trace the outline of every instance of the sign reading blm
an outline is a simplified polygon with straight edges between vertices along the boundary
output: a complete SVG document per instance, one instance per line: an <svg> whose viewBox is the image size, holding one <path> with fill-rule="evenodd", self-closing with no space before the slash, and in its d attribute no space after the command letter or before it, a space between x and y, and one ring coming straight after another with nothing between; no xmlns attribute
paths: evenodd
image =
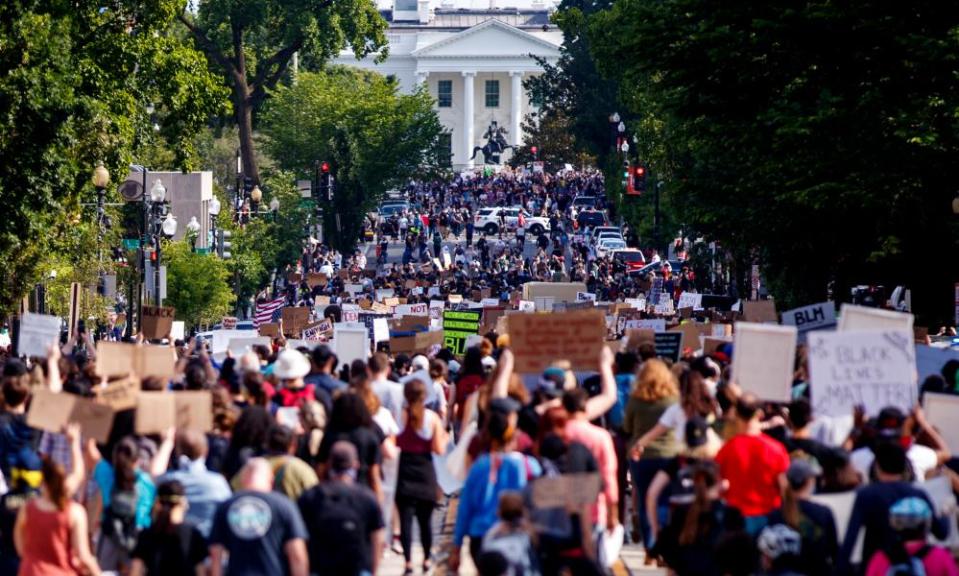
<svg viewBox="0 0 959 576"><path fill-rule="evenodd" d="M835 306L833 302L829 301L790 310L782 313L782 324L795 326L800 333L834 327L836 324L836 313Z"/></svg>
<svg viewBox="0 0 959 576"><path fill-rule="evenodd" d="M850 416L855 406L862 405L868 415L875 415L885 406L895 406L907 412L914 406L917 397L915 348L912 333L901 330L879 331L813 332L808 336L811 397L815 415L820 416Z"/></svg>
<svg viewBox="0 0 959 576"><path fill-rule="evenodd" d="M448 348L457 356L465 353L467 339L471 336L479 333L482 314L482 310L462 310L458 311L444 310L443 316L444 346Z"/></svg>

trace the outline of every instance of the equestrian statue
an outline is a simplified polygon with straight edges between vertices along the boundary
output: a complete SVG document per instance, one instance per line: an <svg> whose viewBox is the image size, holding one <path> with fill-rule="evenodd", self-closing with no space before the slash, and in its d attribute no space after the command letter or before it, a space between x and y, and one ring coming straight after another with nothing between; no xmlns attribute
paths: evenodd
<svg viewBox="0 0 959 576"><path fill-rule="evenodd" d="M481 147L475 146L470 160L474 160L477 152L482 152L484 156L484 163L497 165L500 164L500 155L508 149L512 149L515 147L508 144L506 139L507 129L500 127L494 119L489 126L483 137L487 140L485 145Z"/></svg>

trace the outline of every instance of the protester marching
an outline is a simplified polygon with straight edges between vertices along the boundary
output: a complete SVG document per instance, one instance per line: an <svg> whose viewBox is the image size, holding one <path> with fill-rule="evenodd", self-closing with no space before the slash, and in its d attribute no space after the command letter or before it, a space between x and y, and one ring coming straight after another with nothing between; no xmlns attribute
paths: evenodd
<svg viewBox="0 0 959 576"><path fill-rule="evenodd" d="M578 575L622 573L627 550L642 550L642 569L685 575L958 575L959 355L948 338L930 337L908 312L826 302L784 312L762 294L740 295L717 278L698 278L685 258L693 242L683 237L661 255L623 226L610 223L599 173L568 171L553 173L502 170L413 183L368 218L369 239L354 255L339 254L314 238L307 239L299 262L256 299L251 330L228 324L193 334L177 334L175 309L146 309L139 336L124 340L113 326L91 333L71 326L65 345L47 316L25 314L16 341L3 350L0 451L0 574L187 574L358 576L383 573L388 560L405 574Z"/></svg>

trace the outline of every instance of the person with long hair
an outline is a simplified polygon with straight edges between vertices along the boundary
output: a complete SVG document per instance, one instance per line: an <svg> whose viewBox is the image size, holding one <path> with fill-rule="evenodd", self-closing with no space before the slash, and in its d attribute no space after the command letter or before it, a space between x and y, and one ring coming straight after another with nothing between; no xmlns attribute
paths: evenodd
<svg viewBox="0 0 959 576"><path fill-rule="evenodd" d="M104 570L122 571L128 568L137 535L151 524L151 511L155 495L155 485L150 475L139 467L139 448L133 435L121 439L114 447L111 463L101 458L94 468L93 477L98 489L94 503L95 517L99 519L100 537L97 548L97 560Z"/></svg>
<svg viewBox="0 0 959 576"><path fill-rule="evenodd" d="M455 392L451 414L454 430L458 433L464 423L464 411L467 399L479 389L486 380L486 372L482 362L483 356L482 352L478 346L474 346L467 349L464 358L455 386Z"/></svg>
<svg viewBox="0 0 959 576"><path fill-rule="evenodd" d="M786 473L787 485L783 493L783 501L780 509L772 512L769 516L769 525L784 524L800 534L802 555L798 560L800 572L806 574L831 574L839 545L836 524L831 510L827 507L811 501L810 496L815 492L817 477L823 473L814 460L794 459Z"/></svg>
<svg viewBox="0 0 959 576"><path fill-rule="evenodd" d="M186 521L186 513L189 506L184 486L178 480L170 480L159 485L152 515L153 521L149 528L140 533L132 557L130 576L155 575L177 575L186 576L191 574L204 575L203 563L207 556L207 542L198 529Z"/></svg>
<svg viewBox="0 0 959 576"><path fill-rule="evenodd" d="M262 453L270 428L274 422L272 415L265 407L256 405L246 407L240 415L233 428L227 450L223 461L222 472L227 479L232 479L249 459Z"/></svg>
<svg viewBox="0 0 959 576"><path fill-rule="evenodd" d="M373 490L379 502L383 501L381 474L382 456L381 446L383 438L375 424L364 400L360 395L349 392L340 394L334 401L332 413L320 445L318 456L322 481L328 471L330 449L337 441L344 440L354 445L358 453L359 465L356 482Z"/></svg>
<svg viewBox="0 0 959 576"><path fill-rule="evenodd" d="M643 363L638 375L636 385L627 403L623 429L628 434L634 447L630 467L634 490L636 517L636 525L641 531L644 545L649 549L652 539L646 513L646 492L654 476L664 468L669 459L675 457L679 451L680 445L671 428L666 428L663 433L650 439L648 433L658 425L663 414L669 407L677 404L679 393L675 377L665 363L657 359L650 359Z"/></svg>
<svg viewBox="0 0 959 576"><path fill-rule="evenodd" d="M89 547L87 514L82 505L72 501L66 481L67 477L62 467L44 456L41 468L43 478L39 495L29 500L19 511L14 528L14 543L20 558L19 574L25 576L37 574L56 575L71 575L76 573L73 557L86 574L100 575L100 569Z"/></svg>
<svg viewBox="0 0 959 576"><path fill-rule="evenodd" d="M395 498L400 520L400 538L405 561L405 574L412 574L412 524L414 515L418 523L424 555L423 572L428 572L431 566L432 527L431 518L439 497L439 490L431 454L443 454L446 447L446 435L440 416L425 407L427 392L422 381L415 379L407 382L404 387L406 405L402 430L396 439L400 454Z"/></svg>

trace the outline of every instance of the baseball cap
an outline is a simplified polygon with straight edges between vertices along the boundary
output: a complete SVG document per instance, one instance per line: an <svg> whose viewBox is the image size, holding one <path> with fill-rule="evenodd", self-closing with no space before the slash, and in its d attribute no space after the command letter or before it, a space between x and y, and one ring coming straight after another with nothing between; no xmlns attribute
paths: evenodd
<svg viewBox="0 0 959 576"><path fill-rule="evenodd" d="M687 421L685 427L685 438L687 446L691 449L701 446L707 443L708 439L708 432L709 426L705 419L700 416L695 416Z"/></svg>
<svg viewBox="0 0 959 576"><path fill-rule="evenodd" d="M875 423L876 427L881 434L893 433L898 431L902 426L906 418L905 413L897 407L893 406L888 406L880 410Z"/></svg>
<svg viewBox="0 0 959 576"><path fill-rule="evenodd" d="M822 470L817 461L804 458L800 458L792 461L786 472L786 477L789 483L794 489L802 486L808 480L822 475Z"/></svg>

